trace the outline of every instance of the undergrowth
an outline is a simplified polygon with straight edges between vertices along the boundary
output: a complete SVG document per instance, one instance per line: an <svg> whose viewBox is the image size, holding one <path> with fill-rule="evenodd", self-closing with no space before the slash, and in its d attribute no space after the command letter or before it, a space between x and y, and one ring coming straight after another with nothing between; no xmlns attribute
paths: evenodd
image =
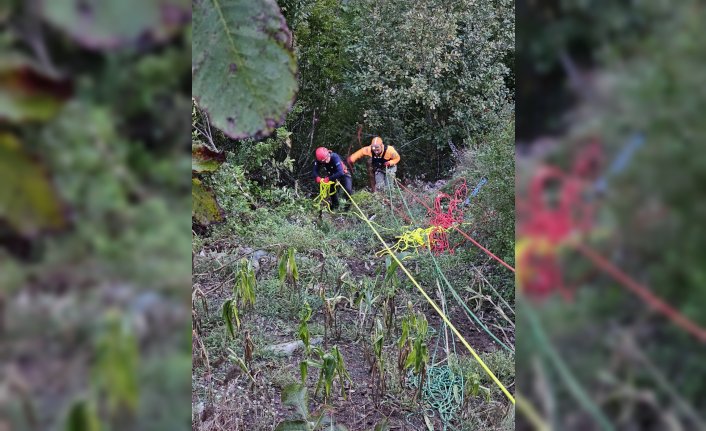
<svg viewBox="0 0 706 431"><path fill-rule="evenodd" d="M355 412L369 408L370 420L379 421L387 417L391 425L425 427L425 416L405 414L406 409L419 410L425 402L407 380L409 372L426 374L432 355L438 362L447 351L436 343L444 329L438 316L392 259L376 256L384 247L353 206L352 211L333 214L315 207L313 193L278 182L284 175L256 175L231 152L225 164L208 179L227 217L224 223L194 233L194 282L207 299L208 314L201 300L195 301L194 312L199 328L194 355L201 359L194 368L196 421L206 430L220 426L251 427L259 420L268 430L281 421L292 420L291 400L283 394L301 393L291 385L303 380L309 400L308 412L336 409L331 419L340 425L355 424ZM436 265L468 307L489 326L502 325L514 338L514 332L497 312L501 299L514 306L513 276L456 233L448 234L456 250L433 257L427 249L405 250L404 265L436 302L445 301L444 308L463 334L481 343L474 347L500 380L508 386L514 382L514 354L501 350L479 332L449 292L440 297L439 288L447 292ZM481 150L469 149L466 156L475 163L459 170L445 184L410 184L416 194L430 204L438 191L447 192L456 179L466 178L470 188L484 175L490 174L488 190L464 211L474 228L467 231L503 256L508 255L507 220L493 215L508 210L504 177L499 184L496 170L488 170L486 164L503 157L501 139ZM511 404L459 342L448 359L453 370L469 382L463 409L457 412L453 423L460 429L511 429ZM427 226L427 209L405 194L407 207L400 199L400 193L371 193L364 190L353 193L353 199L390 247L406 231ZM255 307L239 310L240 327L231 338L219 312L225 300L231 297L239 260L247 260L256 275ZM414 315L427 322L429 331L407 334L409 340L400 344L405 320ZM325 367L335 362L342 375L350 374L352 380L333 378L334 371ZM314 390L325 376L328 397ZM309 320L303 324L300 317L307 306L313 311ZM440 429L443 425L437 414L429 417ZM293 352L280 353L278 347L293 345ZM311 348L302 348L303 333ZM490 225L485 220L488 216L496 218ZM287 169L285 165L274 163L277 169ZM296 278L289 270L296 265ZM404 218L408 208L413 217ZM283 257L291 260L283 267Z"/></svg>

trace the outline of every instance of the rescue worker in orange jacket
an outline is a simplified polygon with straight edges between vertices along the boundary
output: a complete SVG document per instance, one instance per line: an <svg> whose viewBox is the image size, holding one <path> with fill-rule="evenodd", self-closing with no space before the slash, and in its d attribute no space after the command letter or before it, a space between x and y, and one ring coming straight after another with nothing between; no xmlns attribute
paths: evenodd
<svg viewBox="0 0 706 431"><path fill-rule="evenodd" d="M391 146L383 144L382 138L377 136L372 139L371 144L358 150L349 157L348 161L351 165L364 156L372 157L372 164L375 175L376 191L388 187L395 180L395 176L400 157L396 150Z"/></svg>
<svg viewBox="0 0 706 431"><path fill-rule="evenodd" d="M338 182L349 194L353 194L352 185L352 178L341 158L338 154L323 147L318 147L315 152L315 156L316 160L313 167L313 175L317 183L323 182ZM331 195L331 199L332 209L336 209L339 204L339 195L343 195L344 198L348 198L343 191L337 191ZM328 175L327 177L321 177L320 169L325 168ZM345 212L350 209L351 204L349 201L344 208Z"/></svg>

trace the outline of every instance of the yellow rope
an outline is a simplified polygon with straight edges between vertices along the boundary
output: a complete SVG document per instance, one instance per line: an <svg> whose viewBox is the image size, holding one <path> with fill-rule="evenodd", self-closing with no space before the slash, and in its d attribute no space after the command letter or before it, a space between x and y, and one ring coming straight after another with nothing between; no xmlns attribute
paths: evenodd
<svg viewBox="0 0 706 431"><path fill-rule="evenodd" d="M322 179L319 184L320 188L319 194L314 200L314 201L318 207L323 209L321 204L322 202L326 204L326 210L331 213L334 213L331 208L331 205L328 199L331 196L336 193L338 183L332 181L326 182Z"/></svg>
<svg viewBox="0 0 706 431"><path fill-rule="evenodd" d="M392 251L372 224L365 215L358 205L344 189L352 203L360 213L366 222L391 256L415 286L464 345L485 371L513 404L515 404L515 399L489 368L465 339L451 322L446 315L419 284L407 269Z"/></svg>
<svg viewBox="0 0 706 431"><path fill-rule="evenodd" d="M437 226L432 226L425 229L419 228L412 230L408 230L398 237L398 241L390 248L397 253L404 251L410 248L417 249L421 247L428 247L429 243L429 238L432 232L437 231L445 232L445 229ZM381 257L388 253L388 249L384 249L377 252L375 256Z"/></svg>
<svg viewBox="0 0 706 431"><path fill-rule="evenodd" d="M550 431L551 427L541 418L539 414L534 408L529 401L524 398L520 393L517 393L517 408L522 412L537 431Z"/></svg>

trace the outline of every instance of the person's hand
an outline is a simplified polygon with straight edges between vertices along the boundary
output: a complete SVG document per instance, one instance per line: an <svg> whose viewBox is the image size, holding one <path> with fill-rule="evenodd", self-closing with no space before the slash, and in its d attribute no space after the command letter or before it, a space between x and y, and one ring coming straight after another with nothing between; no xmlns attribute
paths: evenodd
<svg viewBox="0 0 706 431"><path fill-rule="evenodd" d="M353 162L351 157L349 156L347 159L347 161L349 165L353 165L354 162Z"/></svg>
<svg viewBox="0 0 706 431"><path fill-rule="evenodd" d="M315 183L320 183L322 179L321 177L317 176L315 180L317 182Z"/></svg>
<svg viewBox="0 0 706 431"><path fill-rule="evenodd" d="M391 165L392 164L388 161L387 160L384 164L385 167L390 167Z"/></svg>
<svg viewBox="0 0 706 431"><path fill-rule="evenodd" d="M329 181L329 177L326 177L322 180L326 183L330 182Z"/></svg>

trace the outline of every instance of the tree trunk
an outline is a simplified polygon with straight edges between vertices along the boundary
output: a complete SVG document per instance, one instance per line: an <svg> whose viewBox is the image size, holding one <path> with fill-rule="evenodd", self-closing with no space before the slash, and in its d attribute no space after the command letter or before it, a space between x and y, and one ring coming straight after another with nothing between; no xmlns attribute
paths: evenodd
<svg viewBox="0 0 706 431"><path fill-rule="evenodd" d="M375 182L375 178L374 173L372 167L372 162L371 158L366 158L366 165L368 176L369 184L370 188L373 193L376 191ZM361 140L362 128L362 124L358 124L357 135L358 147L361 148L364 146ZM352 166L350 166L351 170L352 175ZM350 148L349 150L349 157L350 155Z"/></svg>

